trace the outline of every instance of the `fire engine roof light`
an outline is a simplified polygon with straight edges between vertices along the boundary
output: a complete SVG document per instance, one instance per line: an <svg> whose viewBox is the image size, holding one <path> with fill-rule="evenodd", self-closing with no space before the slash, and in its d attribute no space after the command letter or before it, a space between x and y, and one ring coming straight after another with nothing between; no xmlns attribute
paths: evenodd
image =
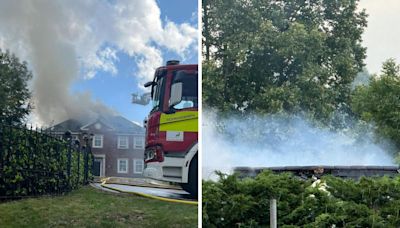
<svg viewBox="0 0 400 228"><path fill-rule="evenodd" d="M179 65L180 61L178 60L170 60L166 62L166 64L167 66L172 65Z"/></svg>

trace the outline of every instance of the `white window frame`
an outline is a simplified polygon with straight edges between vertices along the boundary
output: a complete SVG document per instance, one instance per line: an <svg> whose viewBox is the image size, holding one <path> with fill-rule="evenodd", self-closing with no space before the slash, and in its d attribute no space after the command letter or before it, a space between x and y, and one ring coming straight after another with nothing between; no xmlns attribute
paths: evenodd
<svg viewBox="0 0 400 228"><path fill-rule="evenodd" d="M117 172L120 173L125 173L125 174L129 172L129 159L118 159L117 162ZM125 161L126 163L126 171L121 171L120 168L120 161Z"/></svg>
<svg viewBox="0 0 400 228"><path fill-rule="evenodd" d="M119 135L118 138L118 146L117 144L118 149L129 149L129 136L125 135ZM126 138L126 146L124 147L122 147L121 143L121 139L124 138Z"/></svg>
<svg viewBox="0 0 400 228"><path fill-rule="evenodd" d="M133 148L136 149L144 149L144 137L142 136L134 136L134 143ZM141 145L138 145L138 143L137 139L138 139L141 138L142 140L142 141Z"/></svg>
<svg viewBox="0 0 400 228"><path fill-rule="evenodd" d="M92 148L103 148L103 146L104 136L99 134L95 134L93 137L92 144ZM100 146L96 146L95 143L95 139L96 137L100 137Z"/></svg>
<svg viewBox="0 0 400 228"><path fill-rule="evenodd" d="M144 169L144 160L142 159L133 159L133 170L134 174L142 174ZM137 171L137 166L136 162L141 162L141 167L142 167L141 171Z"/></svg>

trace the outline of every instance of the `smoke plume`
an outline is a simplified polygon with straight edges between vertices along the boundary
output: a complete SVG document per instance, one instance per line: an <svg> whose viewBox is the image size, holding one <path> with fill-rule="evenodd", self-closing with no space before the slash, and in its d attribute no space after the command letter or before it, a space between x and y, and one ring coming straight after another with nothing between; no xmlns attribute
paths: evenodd
<svg viewBox="0 0 400 228"><path fill-rule="evenodd" d="M195 49L197 33L195 28L186 23L178 24L168 21L163 25L160 16L160 11L155 0L147 0L95 1L91 0L79 1L48 0L30 1L23 1L6 0L0 2L0 49L8 49L22 60L27 61L34 75L32 85L34 105L34 117L40 124L48 124L72 118L88 117L97 113L111 114L113 111L100 102L92 99L89 92L72 94L69 88L80 74L89 79L96 76L96 72L101 71L116 74L118 70L115 65L118 60L117 52L122 52L134 58L138 69L135 75L140 83L151 79L154 69L163 63L162 53L160 49L162 47L179 54L183 59L190 50Z"/></svg>
<svg viewBox="0 0 400 228"><path fill-rule="evenodd" d="M391 150L389 145L375 143L374 136L367 126L355 125L349 130L333 131L326 128L315 126L300 116L287 116L271 115L267 116L249 115L243 118L228 117L224 118L218 117L213 111L204 111L203 116L203 179L216 178L213 174L216 169L229 174L235 166L263 167L319 165L394 165L393 159L387 151Z"/></svg>

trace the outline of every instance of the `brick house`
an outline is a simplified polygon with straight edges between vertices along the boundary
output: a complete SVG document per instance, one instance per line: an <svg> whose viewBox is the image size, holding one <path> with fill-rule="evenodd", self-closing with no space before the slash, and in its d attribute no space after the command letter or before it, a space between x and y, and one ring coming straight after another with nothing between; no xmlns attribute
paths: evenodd
<svg viewBox="0 0 400 228"><path fill-rule="evenodd" d="M82 142L82 134L85 132L89 134L93 134L92 146L92 150L94 157L94 162L93 173L95 176L120 177L142 177L144 148L144 139L145 129L121 116L110 116L106 117L102 116L92 121L86 122L70 119L60 123L50 128L52 132L62 137L66 131L71 131L73 140L78 140Z"/></svg>

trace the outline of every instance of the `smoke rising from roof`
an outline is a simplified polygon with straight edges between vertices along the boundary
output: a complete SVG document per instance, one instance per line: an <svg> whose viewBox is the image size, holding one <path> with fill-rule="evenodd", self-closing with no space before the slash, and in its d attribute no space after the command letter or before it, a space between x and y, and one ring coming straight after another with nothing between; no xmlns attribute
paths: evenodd
<svg viewBox="0 0 400 228"><path fill-rule="evenodd" d="M203 175L203 179L216 178L213 174L215 170L230 173L234 167L240 166L259 167L323 165L394 165L393 159L386 151L390 151L390 145L378 144L374 142L374 136L367 126L356 125L346 131L332 131L328 129L314 126L303 118L296 116L287 117L276 115L264 116L250 115L244 118L218 118L215 112L205 111L203 115Z"/></svg>
<svg viewBox="0 0 400 228"><path fill-rule="evenodd" d="M99 113L110 114L115 112L98 101L93 101L89 92L72 94L69 88L81 73L88 79L96 76L96 72L101 71L116 74L118 70L115 65L118 60L117 52L123 52L135 59L138 69L135 75L141 84L151 78L155 68L163 64L163 60L160 46L177 53L184 58L189 51L196 48L197 29L188 24L176 24L168 20L164 26L160 18L160 11L155 0L144 1L140 0L102 1L66 1L58 0L20 1L6 0L0 2L0 48L9 50L14 53L22 60L26 60L34 75L32 84L34 107L34 118L41 124L49 124L71 118L79 119L85 116L93 116Z"/></svg>

